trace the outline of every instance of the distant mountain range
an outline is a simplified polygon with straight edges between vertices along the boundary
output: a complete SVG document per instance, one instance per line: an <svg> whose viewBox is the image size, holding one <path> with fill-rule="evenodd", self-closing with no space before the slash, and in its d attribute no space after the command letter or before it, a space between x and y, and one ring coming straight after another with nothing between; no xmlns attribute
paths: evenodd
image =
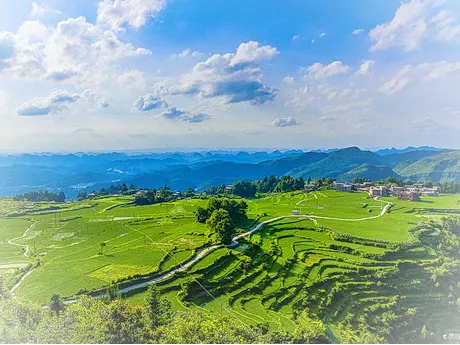
<svg viewBox="0 0 460 345"><path fill-rule="evenodd" d="M403 150L390 149L374 152L362 150L356 146L343 149L332 149L327 151L305 152L299 150L264 152L227 152L223 151L201 152L154 153L130 155L122 153L86 154L72 154L64 155L54 154L38 155L32 154L0 156L0 197L42 188L54 191L63 190L67 196L72 198L81 190L91 191L119 183L133 184L147 188L168 185L175 189L183 190L189 187L201 190L213 185L230 184L241 179L254 180L270 175L289 175L306 178L332 177L340 181L349 181L356 177L365 177L375 181L391 176L416 180L429 180L433 181L454 180L460 183L460 150L445 150L429 147L417 148L409 147Z"/></svg>

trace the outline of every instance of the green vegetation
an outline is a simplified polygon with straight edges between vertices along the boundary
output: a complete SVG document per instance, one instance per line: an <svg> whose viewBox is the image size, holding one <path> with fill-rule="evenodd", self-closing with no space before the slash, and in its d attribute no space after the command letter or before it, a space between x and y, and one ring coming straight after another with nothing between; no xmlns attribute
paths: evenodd
<svg viewBox="0 0 460 345"><path fill-rule="evenodd" d="M459 318L459 250L460 222L452 211L459 209L460 195L456 194L422 198L421 202L401 201L389 196L374 201L364 193L322 190L312 193L295 192L263 194L250 199L230 198L191 199L136 206L133 196L109 196L63 204L1 200L0 239L0 278L4 300L0 302L0 338L12 342L78 342L219 342L425 342L441 341L442 334L456 331ZM117 290L158 277L189 261L207 248L208 252L186 269L164 277L152 289L147 286L121 294ZM232 233L243 233L259 222L290 215L295 208L302 216L276 219L227 248L220 244L230 244ZM77 303L67 306L61 298L96 292L106 294L104 299L79 298ZM13 291L18 301L7 299L10 289L26 272L30 273ZM388 202L394 203L384 215L382 211ZM263 185L273 185L268 177ZM104 314L104 322L94 322ZM45 302L49 309L37 307Z"/></svg>
<svg viewBox="0 0 460 345"><path fill-rule="evenodd" d="M54 193L46 190L39 190L37 191L33 191L18 195L15 195L11 198L16 201L22 201L41 202L45 201L46 202L51 202L51 201L64 203L66 198L65 195L62 191L58 193Z"/></svg>

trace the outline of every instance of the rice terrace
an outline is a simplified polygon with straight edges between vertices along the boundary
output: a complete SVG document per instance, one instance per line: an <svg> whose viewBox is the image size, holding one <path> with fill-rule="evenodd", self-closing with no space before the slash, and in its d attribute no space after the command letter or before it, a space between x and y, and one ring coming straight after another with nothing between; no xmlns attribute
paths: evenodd
<svg viewBox="0 0 460 345"><path fill-rule="evenodd" d="M198 207L206 207L209 198L196 197L151 205L135 206L132 196L114 195L67 203L15 201L9 198L0 200L0 269L3 285L15 298L44 306L55 293L71 303L83 293L99 298L109 286L116 285L124 297L139 305L144 303L148 286L154 282L176 311L200 310L210 315L227 315L248 325L263 325L272 331L292 331L309 323L323 324L330 342L355 342L357 333L367 330L370 334L384 325L394 327L412 324L422 327L428 332L438 332L441 321L443 331L455 331L460 319L449 317L457 304L445 292L455 279L447 266L452 264L441 258L440 243L445 243L445 217L457 213L460 207L460 194L422 196L420 203L389 197L371 198L367 193L324 190L315 192L261 193L254 198L244 199L248 206L246 221L240 222L230 245L211 244L207 225L196 221L195 213Z"/></svg>

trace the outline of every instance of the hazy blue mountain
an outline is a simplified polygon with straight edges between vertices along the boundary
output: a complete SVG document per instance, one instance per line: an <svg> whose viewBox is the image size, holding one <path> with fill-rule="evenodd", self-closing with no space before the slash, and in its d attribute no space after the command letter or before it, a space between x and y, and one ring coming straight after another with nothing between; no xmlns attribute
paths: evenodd
<svg viewBox="0 0 460 345"><path fill-rule="evenodd" d="M393 147L394 148L388 149L383 149L376 151L376 153L382 156L388 155L399 154L416 151L438 151L442 150L442 149L430 146L424 146L416 147L410 146L404 149L397 149Z"/></svg>
<svg viewBox="0 0 460 345"><path fill-rule="evenodd" d="M120 183L134 184L142 188L160 187L166 184L174 189L183 190L189 187L204 189L212 185L230 184L240 180L255 180L271 175L289 175L306 178L332 177L342 181L349 181L356 177L364 177L375 180L392 176L404 178L438 180L453 179L460 182L459 151L437 151L433 149L423 150L407 148L409 151L384 155L354 147L342 149L334 149L327 152L304 152L299 150L263 152L229 151L155 153L132 154L128 153L110 153L94 154L84 153L60 155L46 154L33 154L0 156L0 196L22 193L40 188L55 191L64 191L68 197L73 198L82 189L90 191Z"/></svg>

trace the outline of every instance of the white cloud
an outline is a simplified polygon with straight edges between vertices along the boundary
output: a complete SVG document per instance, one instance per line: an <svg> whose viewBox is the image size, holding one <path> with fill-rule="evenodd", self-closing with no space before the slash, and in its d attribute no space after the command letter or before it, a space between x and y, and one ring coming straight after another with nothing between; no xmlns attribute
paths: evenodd
<svg viewBox="0 0 460 345"><path fill-rule="evenodd" d="M123 30L123 26L126 25L138 29L146 24L147 19L155 16L165 8L166 4L166 0L103 0L99 2L97 12L97 22L102 25L107 27L115 31Z"/></svg>
<svg viewBox="0 0 460 345"><path fill-rule="evenodd" d="M400 69L395 76L381 86L379 90L382 92L390 95L402 90L410 83L420 82L424 81L427 82L436 79L444 78L452 75L456 72L460 71L460 62L438 61L440 62L422 63L415 66L409 64Z"/></svg>
<svg viewBox="0 0 460 345"><path fill-rule="evenodd" d="M360 66L357 72L356 73L357 75L368 76L373 74L373 70L375 66L375 61L373 60L365 60Z"/></svg>
<svg viewBox="0 0 460 345"><path fill-rule="evenodd" d="M431 20L431 24L435 25L436 29L435 39L446 42L450 42L455 40L460 34L460 24L455 24L456 20L452 12L446 10L442 10L435 16Z"/></svg>
<svg viewBox="0 0 460 345"><path fill-rule="evenodd" d="M354 35L358 35L362 33L364 33L365 30L363 29L356 29L352 31L353 36Z"/></svg>
<svg viewBox="0 0 460 345"><path fill-rule="evenodd" d="M160 109L165 108L169 107L168 106L167 102L156 96L149 94L146 95L138 98L135 103L134 102L133 108L138 111L147 111Z"/></svg>
<svg viewBox="0 0 460 345"><path fill-rule="evenodd" d="M30 16L33 18L43 18L49 16L54 16L62 14L62 12L58 10L50 8L44 4L37 4L36 2L32 2L31 7L31 11Z"/></svg>
<svg viewBox="0 0 460 345"><path fill-rule="evenodd" d="M273 121L272 120L272 125L276 127L285 127L298 125L299 123L297 119L291 116L287 117L281 118L278 118Z"/></svg>
<svg viewBox="0 0 460 345"><path fill-rule="evenodd" d="M183 50L178 53L173 54L170 56L174 59L183 58L188 56L195 57L199 57L203 55L203 53L199 51L193 51L190 49L186 49L184 50Z"/></svg>
<svg viewBox="0 0 460 345"><path fill-rule="evenodd" d="M138 70L129 70L119 75L119 76L116 80L118 84L122 85L124 87L128 87L137 89L141 90L146 88L147 83L145 79L145 76L143 72Z"/></svg>
<svg viewBox="0 0 460 345"><path fill-rule="evenodd" d="M322 32L324 33L320 33L319 36L321 38L325 37L326 35L326 33Z"/></svg>
<svg viewBox="0 0 460 345"><path fill-rule="evenodd" d="M382 85L379 90L382 92L390 95L395 93L401 90L406 87L406 86L410 81L410 74L414 66L410 65L406 65L391 79Z"/></svg>
<svg viewBox="0 0 460 345"><path fill-rule="evenodd" d="M135 47L128 43L122 43L114 32L103 29L96 25L90 23L83 17L67 19L58 23L55 28L48 28L38 21L28 21L22 24L16 34L8 33L0 33L0 66L6 75L11 75L30 78L34 77L57 81L72 81L80 86L84 84L88 87L95 87L91 84L99 84L106 80L117 77L114 72L116 63L126 58L143 56L150 54L149 50Z"/></svg>
<svg viewBox="0 0 460 345"><path fill-rule="evenodd" d="M301 38L301 35L297 34L298 35L294 35L292 38L293 41L295 41Z"/></svg>
<svg viewBox="0 0 460 345"><path fill-rule="evenodd" d="M383 50L392 47L401 47L406 51L411 51L419 49L424 38L431 38L435 40L450 42L457 38L460 34L460 25L455 25L455 19L450 12L443 10L438 12L437 8L444 2L441 0L410 0L412 1L402 3L395 13L393 19L389 22L378 25L369 31L369 37L374 43L371 48L371 51Z"/></svg>
<svg viewBox="0 0 460 345"><path fill-rule="evenodd" d="M335 61L327 65L324 65L318 62L311 65L307 67L301 69L302 72L306 73L306 76L316 79L322 79L330 77L336 75L346 73L350 70L349 66L345 65L340 61Z"/></svg>
<svg viewBox="0 0 460 345"><path fill-rule="evenodd" d="M204 121L210 119L210 116L202 113L194 114L191 113L183 110L177 109L176 107L173 107L169 108L161 114L161 117L172 120L179 120L183 122L195 123L199 123Z"/></svg>
<svg viewBox="0 0 460 345"><path fill-rule="evenodd" d="M435 79L444 77L452 73L460 70L460 62L453 62L442 61L438 62L430 63L425 63L419 64L418 68L425 72L424 77L425 80Z"/></svg>
<svg viewBox="0 0 460 345"><path fill-rule="evenodd" d="M278 54L277 49L270 46L262 46L257 42L251 41L240 45L235 53L215 54L206 60L195 65L190 72L178 78L167 79L157 84L156 89L158 93L163 94L180 95L196 95L202 99L219 97L226 103L233 103L248 102L252 104L262 104L267 102L273 100L278 91L266 86L262 82L262 72L260 68L259 61L265 59L269 59Z"/></svg>
<svg viewBox="0 0 460 345"><path fill-rule="evenodd" d="M47 115L51 113L59 112L67 109L67 105L74 103L80 100L83 97L79 94L72 94L66 91L61 90L57 90L48 96L44 97L35 98L24 103L17 108L17 114L23 116L34 116Z"/></svg>
<svg viewBox="0 0 460 345"><path fill-rule="evenodd" d="M250 41L246 43L241 43L237 49L236 54L231 58L230 66L234 66L238 64L260 61L266 59L270 59L275 56L279 54L279 51L275 48L268 45L261 46L259 42L255 41Z"/></svg>
<svg viewBox="0 0 460 345"><path fill-rule="evenodd" d="M290 76L292 75L287 75L283 80L284 83L287 84L292 84L294 81L294 77Z"/></svg>

